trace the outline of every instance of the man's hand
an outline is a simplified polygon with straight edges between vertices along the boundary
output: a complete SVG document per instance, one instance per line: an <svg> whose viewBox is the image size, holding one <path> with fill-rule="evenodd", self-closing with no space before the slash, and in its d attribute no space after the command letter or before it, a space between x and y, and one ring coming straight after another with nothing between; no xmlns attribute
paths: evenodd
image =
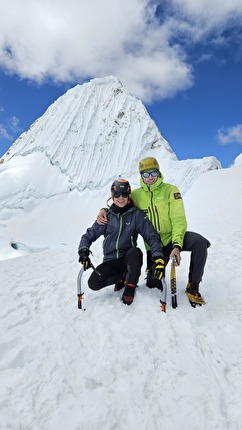
<svg viewBox="0 0 242 430"><path fill-rule="evenodd" d="M174 255L176 259L176 262L172 264L176 265L174 266L179 266L181 261L181 256L179 247L174 247L169 257L169 259L172 259Z"/></svg>
<svg viewBox="0 0 242 430"><path fill-rule="evenodd" d="M153 277L159 280L161 280L163 276L164 272L165 264L164 265L164 260L161 258L157 258L155 261L154 271L153 273Z"/></svg>
<svg viewBox="0 0 242 430"><path fill-rule="evenodd" d="M102 208L99 213L96 220L99 225L103 225L107 224L108 220L107 219L107 213L105 209L103 208Z"/></svg>
<svg viewBox="0 0 242 430"><path fill-rule="evenodd" d="M85 271L90 268L91 268L91 261L89 257L90 252L89 249L85 248L81 248L78 252L79 256L79 261L83 266L84 271Z"/></svg>

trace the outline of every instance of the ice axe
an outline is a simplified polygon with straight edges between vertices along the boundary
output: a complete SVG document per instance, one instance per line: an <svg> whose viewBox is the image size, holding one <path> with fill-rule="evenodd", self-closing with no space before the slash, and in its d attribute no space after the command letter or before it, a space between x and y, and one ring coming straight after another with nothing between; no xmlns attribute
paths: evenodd
<svg viewBox="0 0 242 430"><path fill-rule="evenodd" d="M78 274L77 281L77 293L78 305L78 309L86 310L86 308L82 308L84 307L82 305L84 292L82 292L81 284L82 278L84 271L83 266L82 266ZM97 271L97 269L93 266L92 262L90 265L93 270L100 276L101 276L101 273Z"/></svg>
<svg viewBox="0 0 242 430"><path fill-rule="evenodd" d="M176 257L177 256L173 255L171 263L170 281L171 293L171 300L172 308L177 308L178 304L177 303L177 298L176 291L177 293L176 284L176 276L175 265L177 261Z"/></svg>

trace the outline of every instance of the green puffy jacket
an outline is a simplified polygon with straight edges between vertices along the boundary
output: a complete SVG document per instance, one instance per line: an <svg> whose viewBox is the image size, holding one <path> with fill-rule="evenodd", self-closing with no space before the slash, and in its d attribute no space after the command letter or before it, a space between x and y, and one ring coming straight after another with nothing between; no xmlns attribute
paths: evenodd
<svg viewBox="0 0 242 430"><path fill-rule="evenodd" d="M187 222L182 198L179 189L172 184L164 183L162 174L161 173L155 184L149 185L145 184L141 178L140 183L141 187L133 190L131 194L131 197L137 207L147 213L149 219L160 236L162 243L164 246L171 242L172 242L173 246L176 245L182 248L184 236L187 228ZM146 248L149 249L149 248L146 243Z"/></svg>

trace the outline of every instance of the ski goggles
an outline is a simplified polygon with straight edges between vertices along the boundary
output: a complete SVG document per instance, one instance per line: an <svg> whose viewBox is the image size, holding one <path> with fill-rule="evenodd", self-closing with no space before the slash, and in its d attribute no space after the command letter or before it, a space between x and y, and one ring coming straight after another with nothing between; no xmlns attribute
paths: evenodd
<svg viewBox="0 0 242 430"><path fill-rule="evenodd" d="M158 177L159 176L159 172L158 170L154 170L150 172L144 171L146 172L141 172L142 179L143 178L148 178L150 176L154 177Z"/></svg>
<svg viewBox="0 0 242 430"><path fill-rule="evenodd" d="M124 198L128 198L129 197L129 193L125 192L122 193L116 192L113 194L113 197L118 198L121 196Z"/></svg>

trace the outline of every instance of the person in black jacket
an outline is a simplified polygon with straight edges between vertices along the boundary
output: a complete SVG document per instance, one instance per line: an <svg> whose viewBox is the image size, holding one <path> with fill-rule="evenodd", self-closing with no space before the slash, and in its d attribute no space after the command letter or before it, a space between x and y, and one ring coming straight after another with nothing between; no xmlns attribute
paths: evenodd
<svg viewBox="0 0 242 430"><path fill-rule="evenodd" d="M136 207L130 198L131 188L129 182L123 179L119 179L114 181L111 187L111 196L113 203L107 213L108 221L107 225L99 225L96 220L93 225L82 235L78 249L79 261L85 270L91 267L91 262L89 257L91 244L100 236L104 234L103 251L104 256L103 261L91 275L88 281L89 287L93 290L98 290L115 283L114 292L124 288L122 299L123 303L129 305L132 303L140 274L143 261L143 255L141 250L137 246L137 238L139 233L150 247L151 254L154 262L153 269L153 276L161 281L164 271L164 258L159 236L145 214Z"/></svg>

